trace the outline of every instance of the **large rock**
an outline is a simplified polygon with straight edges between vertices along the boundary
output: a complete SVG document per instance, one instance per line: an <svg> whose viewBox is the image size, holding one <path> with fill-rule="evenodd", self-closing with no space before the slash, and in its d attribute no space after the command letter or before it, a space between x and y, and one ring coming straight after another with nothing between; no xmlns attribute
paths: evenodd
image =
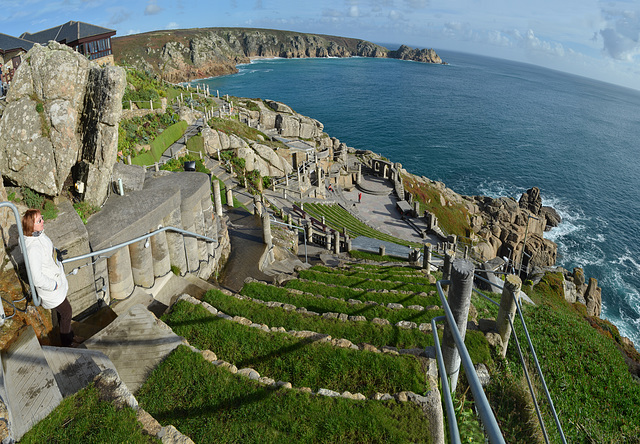
<svg viewBox="0 0 640 444"><path fill-rule="evenodd" d="M25 186L46 195L53 196L59 195L73 167L72 180L85 184L83 198L93 204L101 204L107 194L112 167L116 160L118 129L126 78L123 69L118 67L101 68L95 63L64 45L51 42L45 47L36 44L28 53L16 74L7 98L7 104L0 122L0 171L4 177L21 186Z"/></svg>
<svg viewBox="0 0 640 444"><path fill-rule="evenodd" d="M522 195L519 201L519 206L530 211L535 215L537 215L542 207L542 201L539 188L533 187L522 194Z"/></svg>
<svg viewBox="0 0 640 444"><path fill-rule="evenodd" d="M586 303L587 310L587 314L591 316L600 317L602 305L601 293L601 289L598 285L597 279L590 277L588 286L584 296Z"/></svg>

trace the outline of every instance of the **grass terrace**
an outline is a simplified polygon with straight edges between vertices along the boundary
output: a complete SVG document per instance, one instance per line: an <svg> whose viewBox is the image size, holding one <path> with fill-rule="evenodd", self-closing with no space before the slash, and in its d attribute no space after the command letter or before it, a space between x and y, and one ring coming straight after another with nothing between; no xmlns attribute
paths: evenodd
<svg viewBox="0 0 640 444"><path fill-rule="evenodd" d="M421 249L422 244L408 241L380 232L368 226L339 205L330 205L310 203L305 203L303 210L320 221L324 215L326 224L332 228L341 231L346 227L348 235L352 237L364 236L380 240Z"/></svg>
<svg viewBox="0 0 640 444"><path fill-rule="evenodd" d="M163 425L172 424L197 443L237 442L250 443L280 443L303 442L315 443L356 442L410 442L431 443L429 423L418 406L410 402L384 401L359 401L315 395L296 390L271 388L231 373L204 360L200 355L181 345L153 372L137 395L141 405Z"/></svg>
<svg viewBox="0 0 640 444"><path fill-rule="evenodd" d="M289 382L295 387L309 387L314 391L325 388L339 392L348 391L370 396L376 393L395 393L406 390L421 394L429 390L422 362L412 356L397 356L335 347L328 343L308 338L297 338L285 333L266 331L223 319L211 314L202 306L179 301L170 314L163 316L163 320L179 335L184 337L197 348L212 350L219 358L235 365L239 368L251 367L261 375Z"/></svg>

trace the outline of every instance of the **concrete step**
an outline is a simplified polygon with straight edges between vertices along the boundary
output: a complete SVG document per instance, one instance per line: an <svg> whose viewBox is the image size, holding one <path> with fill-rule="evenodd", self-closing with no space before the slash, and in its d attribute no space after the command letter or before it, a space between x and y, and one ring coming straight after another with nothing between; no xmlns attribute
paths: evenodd
<svg viewBox="0 0 640 444"><path fill-rule="evenodd" d="M58 406L62 399L62 395L56 381L54 373L49 365L32 327L28 326L20 335L17 340L2 356L2 363L10 422L9 426L11 437L17 441L34 425L45 417Z"/></svg>
<svg viewBox="0 0 640 444"><path fill-rule="evenodd" d="M155 300L148 290L143 289L139 287L134 287L134 291L130 296L125 299L119 300L111 303L110 305L114 312L119 316L128 312L131 307L138 304L141 304L148 308L154 304Z"/></svg>
<svg viewBox="0 0 640 444"><path fill-rule="evenodd" d="M107 357L104 353L98 351L79 348L68 348L43 346L42 349L49 365L52 370L62 396L65 398L74 394L88 385L103 370L110 368L117 371L114 365Z"/></svg>
<svg viewBox="0 0 640 444"><path fill-rule="evenodd" d="M156 301L170 307L180 295L186 293L198 299L210 288L204 285L212 285L195 276L188 274L184 277L178 276L170 272L167 276L157 279L157 282L161 280L162 284L156 288L156 284L151 290L151 294Z"/></svg>
<svg viewBox="0 0 640 444"><path fill-rule="evenodd" d="M126 313L121 315L113 322L99 333L84 342L83 346L90 350L96 350L105 354L113 363L120 377L132 393L137 392L153 369L174 349L184 341L143 305L138 304L132 306Z"/></svg>

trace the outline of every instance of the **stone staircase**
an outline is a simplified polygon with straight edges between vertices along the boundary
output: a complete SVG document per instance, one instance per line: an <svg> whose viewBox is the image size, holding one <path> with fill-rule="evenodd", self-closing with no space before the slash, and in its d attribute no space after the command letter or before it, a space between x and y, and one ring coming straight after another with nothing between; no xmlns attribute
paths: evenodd
<svg viewBox="0 0 640 444"><path fill-rule="evenodd" d="M5 425L0 420L0 438L4 444L17 441L38 422L52 412L64 398L72 395L86 386L101 372L108 369L114 370L130 392L135 393L142 385L152 370L174 349L184 341L150 311L163 312L176 298L185 293L197 297L214 286L194 276L181 277L171 274L154 288L143 291L139 289L129 298L103 310L112 310L118 315L111 323L76 348L41 346L32 327L25 328L15 342L1 355L0 388L0 419L4 419Z"/></svg>

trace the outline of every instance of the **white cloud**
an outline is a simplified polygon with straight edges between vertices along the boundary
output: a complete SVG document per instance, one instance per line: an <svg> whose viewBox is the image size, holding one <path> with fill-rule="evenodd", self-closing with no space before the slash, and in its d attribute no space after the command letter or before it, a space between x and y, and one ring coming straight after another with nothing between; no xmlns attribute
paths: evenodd
<svg viewBox="0 0 640 444"><path fill-rule="evenodd" d="M598 32L603 41L603 46L602 50L605 55L618 60L633 61L636 56L640 55L640 11L635 11L610 9L608 10L602 10L602 15L605 22L605 27Z"/></svg>
<svg viewBox="0 0 640 444"><path fill-rule="evenodd" d="M178 23L176 22L169 22L165 27L165 29L173 30L174 29L179 29L180 27Z"/></svg>
<svg viewBox="0 0 640 444"><path fill-rule="evenodd" d="M144 12L145 15L155 15L160 13L163 9L157 4L157 0L148 0L148 2Z"/></svg>
<svg viewBox="0 0 640 444"><path fill-rule="evenodd" d="M359 17L360 15L359 9L357 5L352 5L349 10L349 17Z"/></svg>

